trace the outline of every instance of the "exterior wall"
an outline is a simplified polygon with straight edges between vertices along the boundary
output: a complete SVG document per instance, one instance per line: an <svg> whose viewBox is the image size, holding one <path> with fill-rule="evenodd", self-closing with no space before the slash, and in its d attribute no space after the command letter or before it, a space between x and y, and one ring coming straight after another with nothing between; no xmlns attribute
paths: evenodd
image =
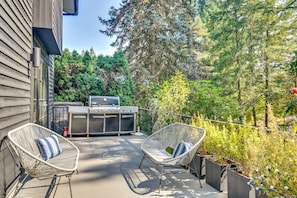
<svg viewBox="0 0 297 198"><path fill-rule="evenodd" d="M33 18L33 24L34 32L44 45L45 48L48 54L56 54L60 55L62 51L62 22L63 4L62 0L35 0L33 9L34 13Z"/></svg>
<svg viewBox="0 0 297 198"><path fill-rule="evenodd" d="M30 121L31 86L30 78L29 55L31 53L32 45L32 6L33 0L22 0L18 1L4 0L0 0L0 24L1 22L0 31L0 69L0 136L1 140L5 136L7 131Z"/></svg>
<svg viewBox="0 0 297 198"><path fill-rule="evenodd" d="M35 75L43 75L40 69L32 67L31 56L33 47L40 47L43 52L42 58L43 62L46 66L47 75L47 108L46 113L47 118L46 127L52 128L54 99L54 59L53 54L61 54L62 44L62 28L63 0L0 0L0 198L5 197L13 186L11 184L20 172L17 166L18 162L13 157L3 140L8 131L29 122L34 122L38 109L34 99L36 93Z"/></svg>
<svg viewBox="0 0 297 198"><path fill-rule="evenodd" d="M31 81L30 76L31 74L29 58L32 48L32 12L33 0L22 0L18 1L2 0L0 2L0 73L0 139L1 141L8 131L16 127L24 124L30 122L31 114L30 110L31 100ZM11 183L19 172L14 159L11 155L5 143L2 143L0 150L0 197L5 197L6 192L10 190L9 184Z"/></svg>
<svg viewBox="0 0 297 198"><path fill-rule="evenodd" d="M31 87L29 57L27 56L31 53L32 45L32 10L33 0L20 0L22 1L1 0L0 5L0 54L0 135L1 141L8 131L14 128L30 121ZM0 161L0 197L4 197L9 188L8 186L19 172L15 164L16 164L5 143L1 144Z"/></svg>

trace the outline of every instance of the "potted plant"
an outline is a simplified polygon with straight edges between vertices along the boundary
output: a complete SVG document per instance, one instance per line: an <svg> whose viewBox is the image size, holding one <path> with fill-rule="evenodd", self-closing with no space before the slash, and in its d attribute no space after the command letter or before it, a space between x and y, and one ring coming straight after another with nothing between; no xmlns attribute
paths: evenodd
<svg viewBox="0 0 297 198"><path fill-rule="evenodd" d="M227 177L222 168L220 172L215 174L223 179L227 179L229 183L228 188L228 197L249 197L249 194L254 193L259 197L297 197L297 159L296 155L297 147L297 138L296 134L284 133L278 132L277 130L268 132L266 130L249 126L241 126L232 124L228 124L219 126L199 118L196 121L197 126L201 126L205 129L207 134L203 142L203 149L214 156L211 160L206 160L206 182L209 183L208 174L214 171L208 171L208 161L212 161L220 162L226 159L237 162L236 166L229 166ZM217 190L222 191L223 189L217 184L225 183L221 181L216 183ZM244 177L243 182L236 179L233 182L233 175L235 178ZM243 187L237 187L241 182Z"/></svg>
<svg viewBox="0 0 297 198"><path fill-rule="evenodd" d="M228 191L228 197L232 198L243 197L248 197L251 192L250 180L249 173L250 170L248 161L250 157L249 151L253 142L257 142L258 130L249 125L245 126L237 125L231 123L223 123L219 125L215 125L206 120L202 123L198 123L206 129L207 135L202 145L203 150L207 151L215 156L214 157L206 160L206 182L219 191Z"/></svg>
<svg viewBox="0 0 297 198"><path fill-rule="evenodd" d="M234 167L234 162L226 157L225 153L227 140L228 136L227 137L228 130L224 127L217 126L208 121L203 120L202 118L197 118L195 125L203 127L206 131L206 136L200 148L200 150L211 155L212 156L205 159L206 175L206 183L207 183L219 191L227 191L227 181L226 177L227 173L227 167Z"/></svg>
<svg viewBox="0 0 297 198"><path fill-rule="evenodd" d="M297 181L297 160L296 156L297 146L297 139L295 134L286 133L282 133L275 131L268 133L263 132L260 134L261 142L255 149L252 156L250 166L253 167L251 171L253 185L254 185L257 191L265 193L269 197L297 197L297 187L296 189Z"/></svg>
<svg viewBox="0 0 297 198"><path fill-rule="evenodd" d="M190 164L190 169L194 171L194 175L198 173L197 177L200 176L200 179L204 179L206 175L206 160L207 158L211 158L214 157L210 154L209 153L207 148L205 145L205 139L200 146L191 163ZM194 119L192 124L203 128L208 127L208 130L206 131L209 131L209 127L211 126L209 122L204 122L202 118L199 118L195 120ZM208 138L207 136L206 139Z"/></svg>
<svg viewBox="0 0 297 198"><path fill-rule="evenodd" d="M192 173L196 175L198 177L200 177L200 179L204 179L206 174L206 169L205 164L206 158L208 158L212 156L207 153L203 153L205 152L198 150L190 164L190 166Z"/></svg>
<svg viewBox="0 0 297 198"><path fill-rule="evenodd" d="M228 144L226 150L226 152L234 161L239 162L235 168L227 170L228 186L227 184L228 194L228 198L239 198L237 197L245 198L249 198L251 193L251 189L250 182L250 169L248 161L249 162L251 145L253 145L256 140L258 140L257 135L258 137L258 129L253 128L249 125L243 126L239 125L235 126L234 124L230 124L228 128L229 128L228 137Z"/></svg>

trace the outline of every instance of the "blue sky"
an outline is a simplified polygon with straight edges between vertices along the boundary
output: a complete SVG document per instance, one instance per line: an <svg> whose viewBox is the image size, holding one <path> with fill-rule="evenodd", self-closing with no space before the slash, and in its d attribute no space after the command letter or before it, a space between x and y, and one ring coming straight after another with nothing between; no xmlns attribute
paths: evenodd
<svg viewBox="0 0 297 198"><path fill-rule="evenodd" d="M100 29L104 29L104 26L101 25L98 19L98 16L108 19L108 11L111 6L118 8L120 5L121 0L79 0L79 12L78 16L63 16L63 49L67 48L71 51L75 49L80 53L83 50L88 50L92 47L98 56L99 54L108 55L112 55L116 48L109 46L116 38L110 38L99 32Z"/></svg>

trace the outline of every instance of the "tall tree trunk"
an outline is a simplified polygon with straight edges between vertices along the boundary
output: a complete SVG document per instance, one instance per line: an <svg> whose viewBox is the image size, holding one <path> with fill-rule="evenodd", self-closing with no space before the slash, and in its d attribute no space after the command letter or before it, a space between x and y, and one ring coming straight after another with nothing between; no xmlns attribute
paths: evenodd
<svg viewBox="0 0 297 198"><path fill-rule="evenodd" d="M255 70L255 66L253 58L254 51L252 42L253 43L254 42L253 35L253 22L254 21L250 20L249 29L250 27L249 38L249 48L248 46L249 52L251 73L251 77L252 93L252 115L254 124L253 124L256 128L257 124L257 120L256 103L257 103L256 96L256 85Z"/></svg>
<svg viewBox="0 0 297 198"><path fill-rule="evenodd" d="M265 72L264 70L265 74L265 127L268 128L269 123L268 119L269 120L268 110L269 100L269 73L268 56L266 52L264 53L265 61L264 60L265 68ZM266 48L265 50L269 49L268 48L267 44L268 44L269 33L267 29L266 32Z"/></svg>
<svg viewBox="0 0 297 198"><path fill-rule="evenodd" d="M256 85L255 76L255 69L253 65L252 66L251 71L252 91L253 97L252 101L253 99L252 104L253 104L252 109L252 114L255 128L257 125L257 121L256 106L256 93L255 89ZM251 51L253 50L251 49L250 49Z"/></svg>
<svg viewBox="0 0 297 198"><path fill-rule="evenodd" d="M237 82L238 94L238 105L241 110L240 112L239 119L241 123L243 122L242 101L241 78L241 66L238 54L236 57L236 62L238 69L238 78ZM239 36L239 31L237 26L235 26L235 34L236 50L237 53L240 53L240 49L241 51L239 44L240 43ZM237 20L238 20L237 11L237 9L235 9L234 12L234 19Z"/></svg>
<svg viewBox="0 0 297 198"><path fill-rule="evenodd" d="M242 110L242 101L241 94L242 96L241 89L241 82L240 77L237 82L238 90L238 105L241 110L240 112L239 119L241 122L242 123L243 122L243 118L242 113L243 115Z"/></svg>

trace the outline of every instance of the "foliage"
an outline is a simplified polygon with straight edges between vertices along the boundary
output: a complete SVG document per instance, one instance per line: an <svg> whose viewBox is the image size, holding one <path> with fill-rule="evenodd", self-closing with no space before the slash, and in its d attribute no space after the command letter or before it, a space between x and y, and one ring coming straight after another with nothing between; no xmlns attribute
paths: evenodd
<svg viewBox="0 0 297 198"><path fill-rule="evenodd" d="M55 101L81 101L85 103L87 100L89 95L103 95L120 96L122 105L132 105L134 102L134 85L128 68L128 64L124 54L119 51L115 52L113 56L101 56L103 55L96 56L93 50L83 52L81 56L75 49L71 54L68 49L64 49L61 57L55 56Z"/></svg>
<svg viewBox="0 0 297 198"><path fill-rule="evenodd" d="M287 107L286 112L287 113L291 113L289 114L297 115L297 99L296 95L294 95L292 96L290 102L289 100L286 109Z"/></svg>
<svg viewBox="0 0 297 198"><path fill-rule="evenodd" d="M200 70L198 69L201 63L201 57L205 57L205 49L208 45L206 33L200 30L205 29L199 18L192 2L180 0L172 1L143 1L123 0L119 8L111 7L109 11L109 19L104 19L99 17L100 22L107 28L100 31L108 36L116 36L116 40L112 45L124 50L127 55L134 82L137 88L136 97L141 99L150 93L142 92L148 89L141 89L143 85L146 86L153 82L159 82L168 79L176 71L180 71L188 77L197 79L199 75Z"/></svg>
<svg viewBox="0 0 297 198"><path fill-rule="evenodd" d="M297 183L297 176L296 172L297 164L297 159L295 154L297 147L296 142L297 138L295 134L286 133L282 133L275 130L268 132L261 128L252 127L251 124L247 125L236 125L231 123L213 122L204 119L200 116L193 120L192 124L204 128L207 134L199 150L214 155L217 160L228 159L239 163L239 169L242 173L251 178L250 184L255 185L256 189L260 190L270 197L293 197L297 195L296 185Z"/></svg>
<svg viewBox="0 0 297 198"><path fill-rule="evenodd" d="M137 126L140 126L142 131L146 132L147 135L149 135L153 133L153 123L152 116L150 111L141 110L140 109L138 113L139 115L139 116L137 120Z"/></svg>
<svg viewBox="0 0 297 198"><path fill-rule="evenodd" d="M199 150L203 153L207 153L215 156L215 158L219 163L225 159L240 163L241 166L239 167L241 171L246 173L249 169L246 162L249 157L248 152L247 143L252 136L253 132L249 126L240 127L240 126L233 123L221 122L217 122L203 119L201 116L199 116L193 120L192 124L204 128L206 131L206 136Z"/></svg>
<svg viewBox="0 0 297 198"><path fill-rule="evenodd" d="M265 127L269 127L268 105L272 105L277 115L281 116L284 112L284 106L280 105L286 103L283 99L288 100L286 89L290 88L289 75L284 68L286 67L288 60L290 61L292 57L292 50L295 45L293 40L285 38L293 38L296 33L292 31L296 26L295 10L287 9L288 1L260 1L232 0L230 1L215 1L215 3L205 3L204 16L204 20L208 28L210 37L212 41L210 61L215 69L215 80L218 85L224 86L226 95L237 101L237 105L240 109L239 119L242 120L243 116L253 117L254 125L258 125L259 121L264 120Z"/></svg>
<svg viewBox="0 0 297 198"><path fill-rule="evenodd" d="M297 183L297 173L296 175L297 164L296 151L297 147L296 140L296 136L288 133L280 133L276 131L272 131L271 133L266 133L260 130L258 138L259 139L258 144L251 150L250 163L251 168L252 166L251 174L252 180L257 189L262 191L270 197L280 196L285 197L294 197L297 195L297 191L296 187Z"/></svg>
<svg viewBox="0 0 297 198"><path fill-rule="evenodd" d="M297 1L279 1L275 0L263 1L232 0L228 1L213 0L175 1L170 2L160 1L143 1L123 0L119 8L109 8L109 19L103 19L99 17L101 23L106 27L102 32L109 36L117 36L113 45L123 50L127 54L129 65L135 87L135 98L140 106L147 107L151 103L152 97L156 92L157 85L171 78L175 71L181 71L190 82L190 86L193 91L189 97L189 103L183 108L183 112L192 114L201 113L211 119L221 119L226 121L230 115L236 121L243 123L245 117L253 121L253 125L270 127L268 109L271 105L275 115L280 118L291 112L294 103L287 91L296 83L295 70L296 55L294 51L296 47L296 13L294 7ZM110 60L104 63L101 69L113 71ZM198 85L203 78L211 82ZM209 87L213 90L207 94ZM288 104L289 108L286 113Z"/></svg>
<svg viewBox="0 0 297 198"><path fill-rule="evenodd" d="M239 112L232 100L227 100L227 97L223 96L222 88L216 86L209 81L203 80L199 81L195 80L187 80L181 72L175 72L177 73L168 80L164 81L160 84L154 84L150 86L151 94L145 98L150 101L148 107L152 112L152 119L154 122L158 120L163 120L167 123L174 121L184 121L183 115L193 116L199 114L209 119L219 120L223 120L227 121L231 115L237 116Z"/></svg>
<svg viewBox="0 0 297 198"><path fill-rule="evenodd" d="M183 108L186 106L190 92L190 90L187 84L186 80L184 76L181 72L176 72L170 79L163 82L158 90L155 95L156 100L155 107L157 107L158 115L158 119L166 121L168 123L177 121L178 117L176 116L183 113ZM167 115L171 113L175 113L169 117Z"/></svg>
<svg viewBox="0 0 297 198"><path fill-rule="evenodd" d="M225 95L223 88L215 84L209 80L194 80L189 82L189 86L191 90L187 104L183 113L187 112L191 115L199 114L209 119L227 121L231 115L231 117L238 117L239 111L236 104Z"/></svg>

